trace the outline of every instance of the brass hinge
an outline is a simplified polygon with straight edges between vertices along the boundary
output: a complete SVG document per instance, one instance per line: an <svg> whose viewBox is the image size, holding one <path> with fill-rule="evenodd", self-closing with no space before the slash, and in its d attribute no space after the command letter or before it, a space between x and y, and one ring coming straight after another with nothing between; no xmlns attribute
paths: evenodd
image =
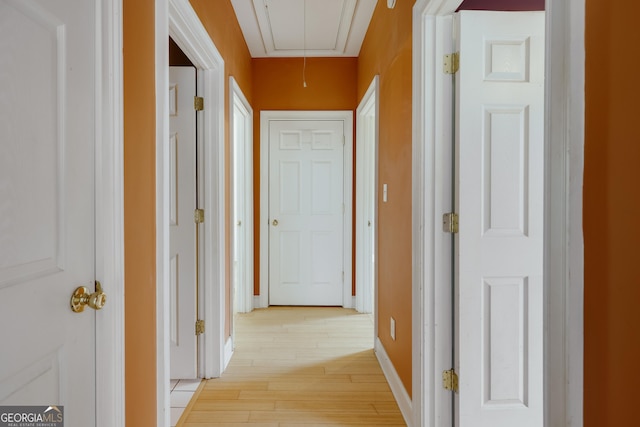
<svg viewBox="0 0 640 427"><path fill-rule="evenodd" d="M443 231L447 233L454 233L452 234L458 233L459 229L459 218L457 213L444 213L443 216Z"/></svg>
<svg viewBox="0 0 640 427"><path fill-rule="evenodd" d="M195 209L194 214L194 222L197 224L204 223L204 209Z"/></svg>
<svg viewBox="0 0 640 427"><path fill-rule="evenodd" d="M203 320L197 320L195 324L195 332L196 336L203 334L205 331L205 321Z"/></svg>
<svg viewBox="0 0 640 427"><path fill-rule="evenodd" d="M200 111L204 110L204 98L202 97L195 96L194 99L194 107L196 111Z"/></svg>
<svg viewBox="0 0 640 427"><path fill-rule="evenodd" d="M443 71L446 74L455 74L459 69L459 52L455 52L455 53L444 55L443 63L444 67Z"/></svg>
<svg viewBox="0 0 640 427"><path fill-rule="evenodd" d="M443 388L447 390L453 391L457 393L458 391L458 376L454 369L443 371L442 377L443 379Z"/></svg>

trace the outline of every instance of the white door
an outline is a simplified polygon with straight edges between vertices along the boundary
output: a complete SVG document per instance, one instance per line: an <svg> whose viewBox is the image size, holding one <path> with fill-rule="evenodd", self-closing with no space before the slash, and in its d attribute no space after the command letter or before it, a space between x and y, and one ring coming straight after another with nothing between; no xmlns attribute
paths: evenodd
<svg viewBox="0 0 640 427"><path fill-rule="evenodd" d="M253 161L252 150L253 146L252 123L252 110L236 82L232 79L230 84L232 88L231 93L232 101L231 105L232 125L233 126L231 136L232 142L232 222L233 226L232 235L233 270L232 283L234 294L233 304L234 312L250 312L253 308L254 283L253 276Z"/></svg>
<svg viewBox="0 0 640 427"><path fill-rule="evenodd" d="M95 262L94 164L96 101L95 95L96 53L95 46L96 14L94 1L14 1L0 0L0 133L2 140L0 144L0 325L0 405L64 405L65 426L95 426L96 401L95 364L95 318L103 313L87 307L82 313L73 313L70 306L72 292L81 285L94 292Z"/></svg>
<svg viewBox="0 0 640 427"><path fill-rule="evenodd" d="M192 67L170 67L169 76L170 80L169 95L170 123L169 155L170 163L170 201L169 205L170 237L170 344L171 378L180 379L191 379L197 377L197 338L195 334L196 312L196 226L194 219L196 204L196 111L194 107L194 98L196 94L196 69Z"/></svg>
<svg viewBox="0 0 640 427"><path fill-rule="evenodd" d="M272 120L269 125L269 305L316 305L343 306L343 223L344 219L343 180L343 160L344 128L343 121L333 120L320 121Z"/></svg>
<svg viewBox="0 0 640 427"><path fill-rule="evenodd" d="M457 355L459 383L457 426L465 427L542 427L544 418L543 395L543 318L544 148L544 45L545 23L544 12L465 12L459 14L460 69L457 75L458 96L458 192L459 232L457 241L459 274Z"/></svg>
<svg viewBox="0 0 640 427"><path fill-rule="evenodd" d="M372 313L374 309L375 281L376 213L376 168L377 146L377 76L358 109L357 124L356 167L356 269L356 308L359 312Z"/></svg>

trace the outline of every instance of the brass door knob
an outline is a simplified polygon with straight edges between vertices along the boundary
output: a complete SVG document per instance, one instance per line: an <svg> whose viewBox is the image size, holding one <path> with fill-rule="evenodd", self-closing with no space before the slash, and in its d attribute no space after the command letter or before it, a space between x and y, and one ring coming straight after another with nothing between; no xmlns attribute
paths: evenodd
<svg viewBox="0 0 640 427"><path fill-rule="evenodd" d="M277 226L278 224L278 220L276 219L274 219L272 223L273 226Z"/></svg>
<svg viewBox="0 0 640 427"><path fill-rule="evenodd" d="M106 294L104 293L100 282L96 281L95 284L95 292L89 293L87 288L83 286L77 288L72 295L70 303L72 311L77 313L82 312L87 305L92 309L99 310L103 308L106 302Z"/></svg>

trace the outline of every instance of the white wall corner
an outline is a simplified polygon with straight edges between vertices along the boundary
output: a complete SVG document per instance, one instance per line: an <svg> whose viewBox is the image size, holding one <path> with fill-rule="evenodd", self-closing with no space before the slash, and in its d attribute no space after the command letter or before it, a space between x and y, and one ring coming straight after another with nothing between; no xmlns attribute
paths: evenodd
<svg viewBox="0 0 640 427"><path fill-rule="evenodd" d="M375 342L374 351L399 407L405 421L408 427L413 427L413 419L414 417L411 398L407 392L381 341L376 337Z"/></svg>

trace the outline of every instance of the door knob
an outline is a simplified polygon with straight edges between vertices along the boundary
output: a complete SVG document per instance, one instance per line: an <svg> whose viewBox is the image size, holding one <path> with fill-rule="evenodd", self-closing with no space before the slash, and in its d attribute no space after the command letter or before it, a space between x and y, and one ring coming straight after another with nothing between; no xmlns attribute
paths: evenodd
<svg viewBox="0 0 640 427"><path fill-rule="evenodd" d="M106 302L106 294L104 293L100 282L96 281L95 284L95 292L89 293L87 288L83 286L76 288L71 298L71 310L77 313L84 311L85 306L98 310L102 309Z"/></svg>
<svg viewBox="0 0 640 427"><path fill-rule="evenodd" d="M277 226L278 224L278 220L276 219L274 219L272 223L273 226Z"/></svg>

